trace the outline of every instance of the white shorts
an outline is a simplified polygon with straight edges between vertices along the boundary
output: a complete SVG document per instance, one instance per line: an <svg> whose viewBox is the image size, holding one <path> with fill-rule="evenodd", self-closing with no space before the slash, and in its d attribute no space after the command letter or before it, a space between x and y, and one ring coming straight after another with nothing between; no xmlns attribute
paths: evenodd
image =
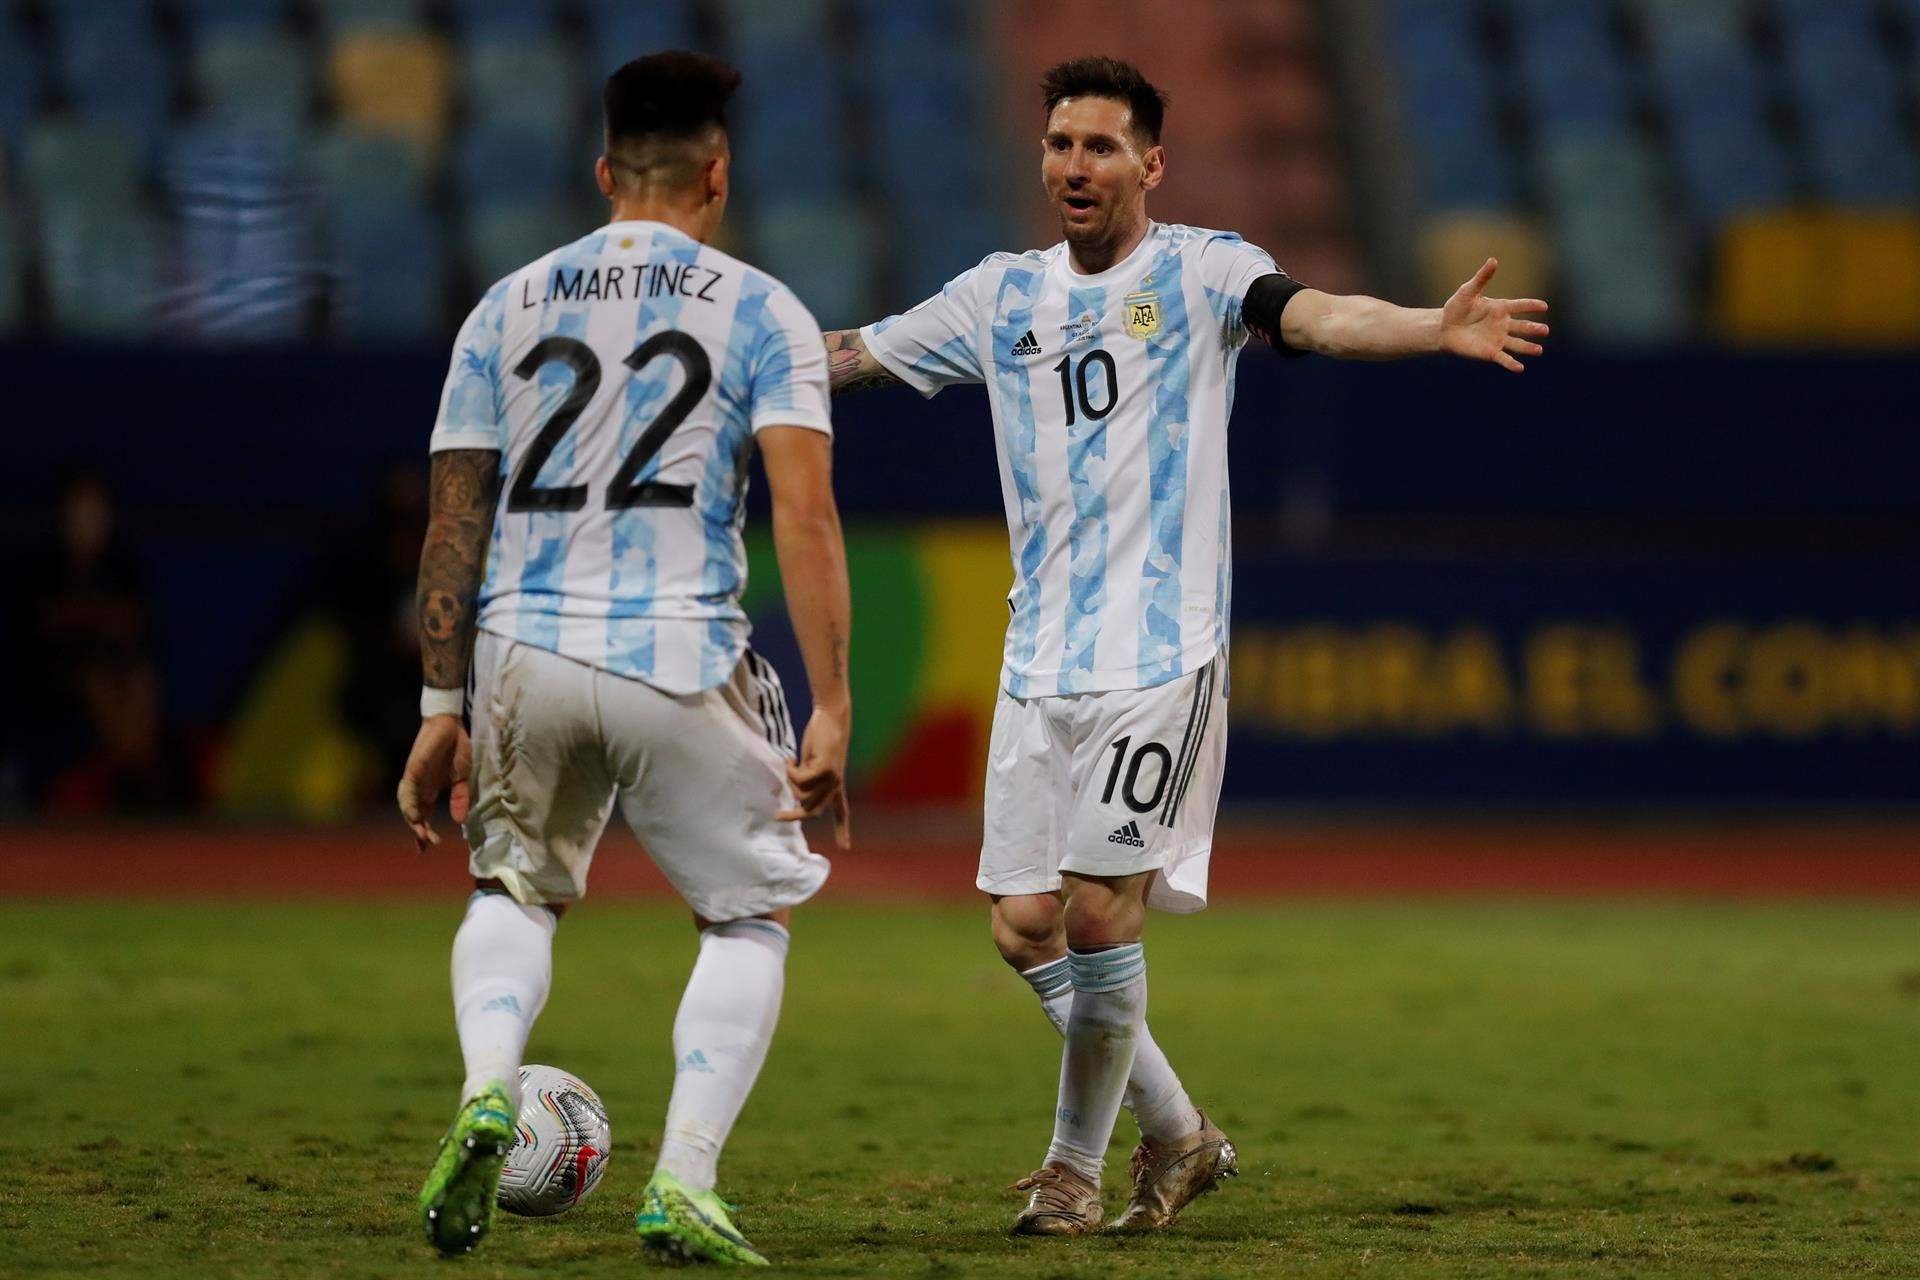
<svg viewBox="0 0 1920 1280"><path fill-rule="evenodd" d="M774 813L795 804L784 770L794 750L784 691L770 665L749 650L725 685L696 695L680 696L482 630L476 639L472 703L473 805L465 829L474 877L497 879L523 904L568 903L583 897L595 848L616 802L654 861L697 916L714 922L761 915L808 900L828 877L828 860L810 851L796 821L775 821Z"/></svg>
<svg viewBox="0 0 1920 1280"><path fill-rule="evenodd" d="M983 845L977 887L996 896L1048 893L1060 889L1062 871L1095 876L1121 876L1157 870L1146 895L1147 905L1174 912L1198 911L1206 906L1207 874L1225 755L1227 720L1225 704L1226 656L1222 651L1204 668L1155 688L1024 699L1001 692L995 711L989 752Z"/></svg>

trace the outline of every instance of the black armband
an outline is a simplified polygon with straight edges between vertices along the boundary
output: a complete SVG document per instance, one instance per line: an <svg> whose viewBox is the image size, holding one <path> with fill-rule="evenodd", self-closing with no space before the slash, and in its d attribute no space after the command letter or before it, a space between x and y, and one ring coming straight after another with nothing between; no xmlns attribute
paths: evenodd
<svg viewBox="0 0 1920 1280"><path fill-rule="evenodd" d="M1281 318L1288 301L1308 287L1282 273L1275 272L1259 277L1248 289L1242 303L1242 322L1252 335L1266 342L1282 355L1299 356L1310 353L1286 345L1281 338Z"/></svg>

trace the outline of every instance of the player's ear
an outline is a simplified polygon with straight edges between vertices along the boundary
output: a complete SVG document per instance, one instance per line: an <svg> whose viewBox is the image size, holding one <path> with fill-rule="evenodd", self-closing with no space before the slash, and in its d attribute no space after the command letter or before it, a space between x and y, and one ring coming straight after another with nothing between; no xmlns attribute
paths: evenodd
<svg viewBox="0 0 1920 1280"><path fill-rule="evenodd" d="M612 199L614 195L613 177L609 160L607 156L603 154L595 160L595 173L597 185L605 198Z"/></svg>
<svg viewBox="0 0 1920 1280"><path fill-rule="evenodd" d="M724 202L728 197L730 185L730 154L721 151L710 158L703 169L704 203Z"/></svg>
<svg viewBox="0 0 1920 1280"><path fill-rule="evenodd" d="M1148 149L1143 158L1142 190L1154 190L1164 180L1166 165L1166 152L1163 146L1156 144Z"/></svg>

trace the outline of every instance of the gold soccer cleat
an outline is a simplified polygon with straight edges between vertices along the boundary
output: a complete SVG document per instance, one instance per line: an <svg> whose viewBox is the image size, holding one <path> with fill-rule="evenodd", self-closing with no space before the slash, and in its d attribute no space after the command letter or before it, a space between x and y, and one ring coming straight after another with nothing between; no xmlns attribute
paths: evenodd
<svg viewBox="0 0 1920 1280"><path fill-rule="evenodd" d="M1186 1137L1162 1145L1144 1139L1130 1160L1133 1188L1127 1207L1107 1230L1120 1233L1137 1233L1163 1229L1171 1225L1183 1208L1198 1196L1217 1189L1222 1178L1238 1176L1237 1154L1231 1140L1201 1112L1201 1129Z"/></svg>

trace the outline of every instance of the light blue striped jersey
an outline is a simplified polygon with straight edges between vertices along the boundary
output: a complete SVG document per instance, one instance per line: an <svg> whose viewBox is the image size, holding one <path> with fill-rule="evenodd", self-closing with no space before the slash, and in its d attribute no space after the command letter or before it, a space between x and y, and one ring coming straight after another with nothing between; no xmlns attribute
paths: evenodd
<svg viewBox="0 0 1920 1280"><path fill-rule="evenodd" d="M1248 337L1240 307L1250 284L1277 271L1270 256L1230 233L1155 223L1127 259L1094 276L1075 273L1064 243L1043 251L995 254L949 283L940 295L861 331L867 347L887 369L929 397L951 383L984 382L989 390L1014 571L1002 686L1017 698L1156 686L1204 666L1227 641L1231 570L1226 431L1238 355Z"/></svg>
<svg viewBox="0 0 1920 1280"><path fill-rule="evenodd" d="M781 282L662 223L619 221L539 259L493 286L468 319L457 341L430 448L499 450L501 487L477 622L485 629L682 695L716 687L729 678L746 645L750 626L739 603L747 569L741 533L753 433L774 424L831 432L824 342L813 316Z"/></svg>

